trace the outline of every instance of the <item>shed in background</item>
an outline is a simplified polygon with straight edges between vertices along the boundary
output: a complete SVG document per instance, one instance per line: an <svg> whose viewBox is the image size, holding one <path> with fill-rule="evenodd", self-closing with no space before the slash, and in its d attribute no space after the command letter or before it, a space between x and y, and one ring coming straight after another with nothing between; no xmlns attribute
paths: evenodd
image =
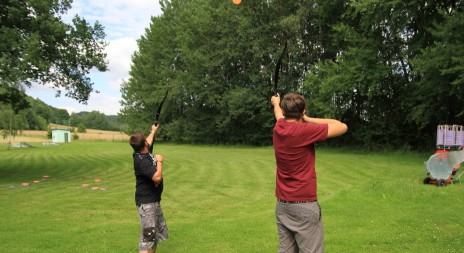
<svg viewBox="0 0 464 253"><path fill-rule="evenodd" d="M69 130L57 129L52 129L52 142L59 143L71 142L71 133Z"/></svg>

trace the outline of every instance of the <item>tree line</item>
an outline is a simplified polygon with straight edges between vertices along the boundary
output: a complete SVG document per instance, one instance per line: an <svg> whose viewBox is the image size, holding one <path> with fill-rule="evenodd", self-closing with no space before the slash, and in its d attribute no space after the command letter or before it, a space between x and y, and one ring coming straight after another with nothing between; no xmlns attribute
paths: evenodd
<svg viewBox="0 0 464 253"><path fill-rule="evenodd" d="M8 105L0 104L0 128L2 131L2 136L5 138L10 135L14 136L23 130L47 130L49 124L52 123L65 125L69 125L69 113L64 109L60 109L52 107L39 100L24 95L24 102L26 103L21 110L16 111Z"/></svg>
<svg viewBox="0 0 464 253"><path fill-rule="evenodd" d="M117 115L106 115L98 111L71 113L70 115L67 110L53 107L48 105L39 99L35 99L31 97L24 95L25 100L23 101L27 102L27 107L16 112L8 105L4 105L0 103L0 128L3 138L5 138L11 135L14 136L18 134L23 130L49 130L50 124L57 124L67 126L74 128L80 127L80 131L85 131L87 128L94 129L116 131L122 131L125 127L125 125L119 121Z"/></svg>
<svg viewBox="0 0 464 253"><path fill-rule="evenodd" d="M125 127L125 124L120 122L117 115L106 115L98 111L93 111L89 112L83 111L84 112L72 113L70 116L70 122L71 126L77 127L80 125L86 128L103 130L116 131L123 131Z"/></svg>
<svg viewBox="0 0 464 253"><path fill-rule="evenodd" d="M461 124L464 116L463 104L464 62L464 2L455 0L427 1L361 0L357 1L337 0L298 0L290 1L268 0L247 0L236 6L227 0L161 0L163 15L152 18L152 22L138 42L139 49L134 55L129 79L122 84L122 109L119 116L127 126L126 131L148 130L166 93L167 98L161 111L160 122L163 126L160 133L164 139L182 143L236 144L269 145L274 122L269 101L274 89L275 73L280 72L277 90L281 95L298 91L307 98L309 115L316 117L327 117L340 119L349 125L349 132L334 144L374 149L381 148L420 149L433 148L437 124ZM104 31L100 23L90 24L83 18L76 15L71 24L64 24L61 17L71 6L72 1L21 1L5 1L0 7L0 102L3 122L15 115L25 115L29 101L22 91L35 82L53 85L58 91L85 104L94 85L87 76L91 68L106 71ZM22 116L24 127L39 128L50 119L44 115L39 118ZM277 72L276 65L281 59L281 64Z"/></svg>
<svg viewBox="0 0 464 253"><path fill-rule="evenodd" d="M336 0L307 0L279 1L247 0L235 6L228 1L206 0L161 0L163 15L152 18L150 26L138 42L139 50L134 54L130 77L121 87L123 102L121 116L129 126L129 132L148 129L167 89L169 93L161 114L161 134L164 138L183 143L221 143L263 145L270 144L274 121L269 101L272 94L276 62L283 51L278 92L282 95L291 92L300 92L307 100L309 114L316 117L338 118L349 125L349 132L335 144L374 149L382 148L425 149L434 148L436 128L440 124L461 124L464 118L464 1L393 1L366 0L358 1ZM282 51L286 42L289 48Z"/></svg>

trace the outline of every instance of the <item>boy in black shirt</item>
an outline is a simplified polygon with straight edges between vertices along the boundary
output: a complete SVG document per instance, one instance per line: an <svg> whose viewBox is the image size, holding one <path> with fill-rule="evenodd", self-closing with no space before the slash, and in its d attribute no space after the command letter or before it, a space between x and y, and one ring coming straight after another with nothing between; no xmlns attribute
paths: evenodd
<svg viewBox="0 0 464 253"><path fill-rule="evenodd" d="M150 134L146 139L143 133L139 132L134 133L130 138L130 144L134 151L133 155L134 173L136 180L135 200L139 213L142 229L140 235L139 252L154 253L158 243L168 238L168 231L160 204L163 188L162 167L163 157L158 154L154 157L149 153L148 148L153 145L152 141L159 125L152 125Z"/></svg>

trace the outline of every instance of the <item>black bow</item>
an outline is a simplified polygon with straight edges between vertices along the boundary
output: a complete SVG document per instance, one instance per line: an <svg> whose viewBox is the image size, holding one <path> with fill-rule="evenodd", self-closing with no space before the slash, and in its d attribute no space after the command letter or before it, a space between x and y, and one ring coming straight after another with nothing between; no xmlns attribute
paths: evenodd
<svg viewBox="0 0 464 253"><path fill-rule="evenodd" d="M163 98L158 107L155 117L155 125L158 125L159 121L159 119L163 105L168 95L170 89L168 88L166 91L164 98ZM155 135L153 135L152 145L149 148L149 152L152 153L153 153L153 149L155 140Z"/></svg>
<svg viewBox="0 0 464 253"><path fill-rule="evenodd" d="M280 55L278 61L277 60L274 76L274 95L276 96L278 92L278 88L277 90L278 84L279 74L281 67L282 60L284 55L287 50L287 39L285 39L284 46L284 47L281 54Z"/></svg>
<svg viewBox="0 0 464 253"><path fill-rule="evenodd" d="M159 121L159 119L163 105L167 97L170 90L170 86L168 86L164 97L160 103L155 116L155 120L154 124L157 125L158 125ZM174 71L175 69L175 65L178 57L180 53L178 51L175 57L171 66ZM149 148L149 152L152 153L153 153L153 149L155 140L155 134L153 137L152 144Z"/></svg>

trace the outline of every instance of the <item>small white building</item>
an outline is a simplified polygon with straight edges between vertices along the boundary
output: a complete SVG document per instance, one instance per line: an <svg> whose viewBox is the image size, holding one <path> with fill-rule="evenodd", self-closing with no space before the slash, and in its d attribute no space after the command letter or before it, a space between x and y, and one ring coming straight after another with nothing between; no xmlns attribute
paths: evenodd
<svg viewBox="0 0 464 253"><path fill-rule="evenodd" d="M52 129L52 142L56 143L60 143L71 142L71 133L69 130L57 129Z"/></svg>

